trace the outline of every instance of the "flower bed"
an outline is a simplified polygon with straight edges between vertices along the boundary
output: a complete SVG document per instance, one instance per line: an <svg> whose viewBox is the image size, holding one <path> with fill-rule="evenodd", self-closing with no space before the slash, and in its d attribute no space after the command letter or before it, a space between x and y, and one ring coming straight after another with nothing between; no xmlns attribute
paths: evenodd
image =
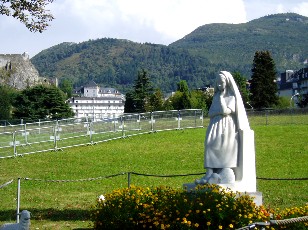
<svg viewBox="0 0 308 230"><path fill-rule="evenodd" d="M307 215L308 211L308 205L303 208L297 208L281 211L279 215L273 210L268 210L261 206L256 206L250 196L246 195L238 196L238 194L224 189L216 185L206 185L198 188L196 192L187 192L181 189L173 189L169 187L159 187L151 188L135 187L120 189L105 195L98 200L94 208L92 215L95 229L216 229L236 229L257 222L262 222L269 221L271 215L279 219ZM295 229L305 229L304 223L299 223Z"/></svg>

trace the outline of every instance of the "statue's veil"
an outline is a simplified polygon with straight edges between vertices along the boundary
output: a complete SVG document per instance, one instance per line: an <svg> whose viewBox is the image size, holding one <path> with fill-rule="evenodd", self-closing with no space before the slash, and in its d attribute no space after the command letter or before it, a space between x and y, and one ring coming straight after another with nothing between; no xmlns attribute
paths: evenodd
<svg viewBox="0 0 308 230"><path fill-rule="evenodd" d="M238 129L245 130L250 128L247 116L243 102L243 101L238 88L230 72L225 71L221 71L222 74L226 77L227 81L229 84L231 91L233 91L236 101L236 120Z"/></svg>

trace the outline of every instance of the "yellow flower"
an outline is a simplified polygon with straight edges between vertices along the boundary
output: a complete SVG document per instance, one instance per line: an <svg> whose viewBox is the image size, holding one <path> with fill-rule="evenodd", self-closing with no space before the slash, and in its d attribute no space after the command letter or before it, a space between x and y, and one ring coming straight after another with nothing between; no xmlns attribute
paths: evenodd
<svg viewBox="0 0 308 230"><path fill-rule="evenodd" d="M211 222L209 220L207 223L207 226L210 226L211 224Z"/></svg>
<svg viewBox="0 0 308 230"><path fill-rule="evenodd" d="M199 224L197 223L196 222L194 226L197 228L199 227Z"/></svg>
<svg viewBox="0 0 308 230"><path fill-rule="evenodd" d="M220 229L224 228L220 225L217 227Z"/></svg>
<svg viewBox="0 0 308 230"><path fill-rule="evenodd" d="M229 224L229 228L233 228L233 225L231 224Z"/></svg>

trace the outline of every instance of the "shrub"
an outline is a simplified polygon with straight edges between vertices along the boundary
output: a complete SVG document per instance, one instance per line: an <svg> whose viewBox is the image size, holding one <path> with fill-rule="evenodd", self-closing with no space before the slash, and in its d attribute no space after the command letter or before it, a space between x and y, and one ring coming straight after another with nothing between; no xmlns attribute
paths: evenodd
<svg viewBox="0 0 308 230"><path fill-rule="evenodd" d="M181 189L176 190L169 187L143 188L134 186L130 188L116 190L109 194L105 194L105 200L98 200L93 212L94 229L98 229L216 229L235 229L252 223L256 221L264 221L269 220L269 213L262 207L256 206L251 197L247 195L240 195L224 189L215 185L205 185L192 192L188 192Z"/></svg>
<svg viewBox="0 0 308 230"><path fill-rule="evenodd" d="M263 206L256 206L251 197L247 195L241 195L222 188L216 185L205 185L198 187L196 191L192 192L188 192L184 190L167 187L144 188L132 186L131 188L127 188L116 190L98 199L92 214L95 229L208 229L237 229L258 222L265 222L270 220L270 217L276 220L289 219L308 215L308 204L304 207L287 208L283 210L266 208ZM287 229L302 230L307 229L308 223L301 222L285 226L279 225L266 226L267 229Z"/></svg>

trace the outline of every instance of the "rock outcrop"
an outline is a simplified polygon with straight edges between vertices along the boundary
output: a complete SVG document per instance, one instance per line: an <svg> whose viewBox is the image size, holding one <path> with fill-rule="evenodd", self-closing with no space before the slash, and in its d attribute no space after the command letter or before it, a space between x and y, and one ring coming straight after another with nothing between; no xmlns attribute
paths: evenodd
<svg viewBox="0 0 308 230"><path fill-rule="evenodd" d="M25 89L26 87L30 87L35 85L43 81L43 79L39 77L39 74L37 70L31 62L27 53L21 54L0 54L0 84L3 84L11 86L17 89Z"/></svg>

